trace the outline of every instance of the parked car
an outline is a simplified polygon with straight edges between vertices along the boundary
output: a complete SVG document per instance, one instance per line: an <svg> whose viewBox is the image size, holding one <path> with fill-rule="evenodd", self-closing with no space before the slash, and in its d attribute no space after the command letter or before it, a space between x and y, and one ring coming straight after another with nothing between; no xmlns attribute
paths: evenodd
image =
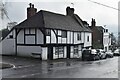
<svg viewBox="0 0 120 80"><path fill-rule="evenodd" d="M113 56L114 56L112 51L110 50L106 52L106 57L109 58L113 58Z"/></svg>
<svg viewBox="0 0 120 80"><path fill-rule="evenodd" d="M92 50L83 50L82 53L82 60L99 60L100 58L100 57L96 50L94 49L90 49Z"/></svg>
<svg viewBox="0 0 120 80"><path fill-rule="evenodd" d="M116 49L114 52L114 56L120 56L120 49Z"/></svg>
<svg viewBox="0 0 120 80"><path fill-rule="evenodd" d="M100 49L96 49L98 54L99 54L101 60L102 59L106 59L107 57L107 56L104 50Z"/></svg>

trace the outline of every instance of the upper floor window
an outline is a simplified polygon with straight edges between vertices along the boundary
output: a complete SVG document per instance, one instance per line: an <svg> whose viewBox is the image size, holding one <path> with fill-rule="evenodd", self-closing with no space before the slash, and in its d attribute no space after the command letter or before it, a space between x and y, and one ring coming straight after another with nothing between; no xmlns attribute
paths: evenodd
<svg viewBox="0 0 120 80"><path fill-rule="evenodd" d="M11 32L8 37L8 39L13 39L14 37L14 32Z"/></svg>
<svg viewBox="0 0 120 80"><path fill-rule="evenodd" d="M35 34L35 29L29 28L30 29L25 29L25 34Z"/></svg>
<svg viewBox="0 0 120 80"><path fill-rule="evenodd" d="M60 38L61 36L61 30L57 30L57 34Z"/></svg>
<svg viewBox="0 0 120 80"><path fill-rule="evenodd" d="M13 35L9 35L9 38L13 38Z"/></svg>
<svg viewBox="0 0 120 80"><path fill-rule="evenodd" d="M67 38L67 31L62 31L62 38Z"/></svg>
<svg viewBox="0 0 120 80"><path fill-rule="evenodd" d="M89 42L89 36L87 36L87 42Z"/></svg>
<svg viewBox="0 0 120 80"><path fill-rule="evenodd" d="M81 40L81 33L78 33L77 36L77 40Z"/></svg>
<svg viewBox="0 0 120 80"><path fill-rule="evenodd" d="M51 32L51 30L50 29L46 29L46 35L49 36L50 36Z"/></svg>

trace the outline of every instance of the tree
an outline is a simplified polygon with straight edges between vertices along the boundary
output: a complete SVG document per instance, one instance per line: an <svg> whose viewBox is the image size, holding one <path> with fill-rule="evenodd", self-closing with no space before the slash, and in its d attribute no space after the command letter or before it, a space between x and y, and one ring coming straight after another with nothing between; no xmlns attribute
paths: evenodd
<svg viewBox="0 0 120 80"><path fill-rule="evenodd" d="M5 29L0 30L0 41L8 35L9 31L6 27Z"/></svg>

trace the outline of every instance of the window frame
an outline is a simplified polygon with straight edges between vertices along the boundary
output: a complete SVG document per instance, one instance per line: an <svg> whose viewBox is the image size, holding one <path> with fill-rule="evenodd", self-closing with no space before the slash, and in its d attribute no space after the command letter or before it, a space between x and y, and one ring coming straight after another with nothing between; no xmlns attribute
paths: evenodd
<svg viewBox="0 0 120 80"><path fill-rule="evenodd" d="M46 36L50 36L51 34L51 29L46 29L45 33L46 31Z"/></svg>
<svg viewBox="0 0 120 80"><path fill-rule="evenodd" d="M91 41L90 40L88 35L87 38L87 42Z"/></svg>
<svg viewBox="0 0 120 80"><path fill-rule="evenodd" d="M67 31L63 30L61 33L61 37L63 38L67 38Z"/></svg>
<svg viewBox="0 0 120 80"><path fill-rule="evenodd" d="M74 54L78 54L79 50L78 52L78 46L76 46L78 45L74 46Z"/></svg>
<svg viewBox="0 0 120 80"><path fill-rule="evenodd" d="M81 32L80 32L78 33L77 34L77 40L81 40Z"/></svg>
<svg viewBox="0 0 120 80"><path fill-rule="evenodd" d="M25 34L28 35L35 35L36 33L35 34L35 29L33 28L28 28L30 29L25 29ZM32 33L32 30L34 30L34 33Z"/></svg>

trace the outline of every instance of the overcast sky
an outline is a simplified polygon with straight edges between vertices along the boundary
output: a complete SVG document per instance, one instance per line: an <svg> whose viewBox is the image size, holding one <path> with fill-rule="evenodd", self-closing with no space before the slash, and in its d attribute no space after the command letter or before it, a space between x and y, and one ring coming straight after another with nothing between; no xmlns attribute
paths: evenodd
<svg viewBox="0 0 120 80"><path fill-rule="evenodd" d="M93 17L96 21L96 25L98 26L102 26L106 25L106 29L107 27L111 33L112 32L116 35L117 35L118 29L118 11L114 9L110 8L100 5L94 3L89 1L90 0L62 0L58 1L54 0L48 0L50 1L46 0L47 1L43 0L12 0L12 3L11 0L5 0L2 2L7 2L6 7L7 12L9 17L11 20L19 23L26 19L27 15L26 12L27 7L29 7L29 5L27 5L31 2L34 3L34 4L37 9L37 11L44 10L45 10L61 14L66 14L66 8L67 6L74 7L75 11L75 14L77 14L82 18L80 19L87 21L91 26L91 20ZM119 0L91 0L99 3L100 3L116 8L118 8L118 4ZM70 3L74 3L74 5L73 5Z"/></svg>

